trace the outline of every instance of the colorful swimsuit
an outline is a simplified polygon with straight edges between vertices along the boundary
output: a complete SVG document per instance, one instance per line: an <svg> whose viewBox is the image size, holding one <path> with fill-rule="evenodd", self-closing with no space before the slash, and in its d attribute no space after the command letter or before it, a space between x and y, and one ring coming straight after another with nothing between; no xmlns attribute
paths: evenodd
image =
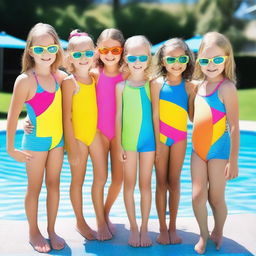
<svg viewBox="0 0 256 256"><path fill-rule="evenodd" d="M100 70L100 73L98 81L96 88L97 99L98 109L98 124L97 126L100 131L110 140L112 140L115 136L115 128L116 106L116 84L121 81L123 81L123 78L121 73L114 77L109 77L104 74L103 70Z"/></svg>
<svg viewBox="0 0 256 256"><path fill-rule="evenodd" d="M72 104L72 121L74 132L75 138L78 139L88 146L91 144L94 139L96 133L97 127L97 104L95 86L95 81L92 77L92 83L88 85L80 82L76 81L78 88L79 86L79 91L73 95Z"/></svg>
<svg viewBox="0 0 256 256"><path fill-rule="evenodd" d="M216 87L211 94L204 96L197 93L195 100L194 124L192 136L193 150L197 153L199 157L206 161L212 159L228 159L230 151L230 138L226 128L226 111L225 106L220 100L218 96L218 89L225 80L224 78Z"/></svg>
<svg viewBox="0 0 256 256"><path fill-rule="evenodd" d="M187 125L188 113L187 115L188 107L188 96L186 91L185 82L183 79L180 84L174 86L168 85L166 81L164 81L163 85L160 92L159 99L159 107L160 121L159 125L160 135L160 141L168 146L170 146L178 142L187 138Z"/></svg>
<svg viewBox="0 0 256 256"><path fill-rule="evenodd" d="M62 112L61 91L57 81L53 75L56 83L56 91L52 93L45 90L39 85L38 79L35 73L33 71L37 84L37 88L36 93L33 98L25 102L26 107L29 118L31 122L34 127L31 134L24 134L22 142L22 148L26 150L37 151L48 151L56 147L62 147L64 144L63 137L62 116Z"/></svg>
<svg viewBox="0 0 256 256"><path fill-rule="evenodd" d="M155 139L153 126L152 113L152 108L151 104L149 82L142 86L138 87L134 87L129 85L126 80L122 98L123 105L122 112L122 146L125 151L129 151L146 152L155 150Z"/></svg>

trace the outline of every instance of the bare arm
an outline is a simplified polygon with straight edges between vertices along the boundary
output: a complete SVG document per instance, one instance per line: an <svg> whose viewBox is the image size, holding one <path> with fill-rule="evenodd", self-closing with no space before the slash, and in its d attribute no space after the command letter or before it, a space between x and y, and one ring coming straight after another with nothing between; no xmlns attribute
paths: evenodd
<svg viewBox="0 0 256 256"><path fill-rule="evenodd" d="M159 96L161 88L162 82L161 84L161 79L157 79L150 82L151 98L152 102L152 106L153 120L155 136L156 146L156 159L157 161L160 153L159 151L160 139L159 118L160 120L159 113Z"/></svg>
<svg viewBox="0 0 256 256"><path fill-rule="evenodd" d="M62 82L62 104L63 122L65 145L67 149L68 153L68 159L71 165L72 164L76 164L78 160L78 152L77 143L75 138L73 126L72 121L72 102L73 94L76 88L74 82L71 77Z"/></svg>
<svg viewBox="0 0 256 256"><path fill-rule="evenodd" d="M230 131L231 144L230 151L229 162L226 168L226 179L232 179L237 177L238 175L238 157L240 141L239 122L239 113L238 100L237 91L235 86L232 82L228 81L226 85L225 83L221 88L220 92L226 109L227 121L229 125Z"/></svg>
<svg viewBox="0 0 256 256"><path fill-rule="evenodd" d="M121 82L117 84L116 89L116 104L117 108L116 115L116 136L119 149L120 160L123 161L127 160L126 159L126 156L122 147L121 139L122 129L122 96L124 88L124 82Z"/></svg>
<svg viewBox="0 0 256 256"><path fill-rule="evenodd" d="M197 86L191 82L186 82L186 89L188 96L188 113L189 119L192 123L193 122L194 112L194 102L197 90Z"/></svg>
<svg viewBox="0 0 256 256"><path fill-rule="evenodd" d="M16 80L14 85L14 89L8 113L7 124L7 151L9 155L13 157L16 161L22 162L26 162L30 160L32 156L22 151L20 151L14 148L14 140L17 127L17 125L18 119L24 103L28 98L29 96L29 84L25 75L20 75Z"/></svg>

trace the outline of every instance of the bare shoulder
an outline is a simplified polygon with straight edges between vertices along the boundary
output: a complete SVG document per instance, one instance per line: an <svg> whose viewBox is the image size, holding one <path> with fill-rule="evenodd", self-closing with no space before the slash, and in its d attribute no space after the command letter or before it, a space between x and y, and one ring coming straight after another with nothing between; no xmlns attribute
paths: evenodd
<svg viewBox="0 0 256 256"><path fill-rule="evenodd" d="M157 91L161 91L160 90L162 87L164 80L165 79L161 76L162 77L159 77L150 81L151 90L152 89Z"/></svg>
<svg viewBox="0 0 256 256"><path fill-rule="evenodd" d="M24 89L29 89L34 83L35 85L35 79L31 72L25 72L27 73L23 73L19 75L16 79L15 84L15 88L19 88L22 87Z"/></svg>
<svg viewBox="0 0 256 256"><path fill-rule="evenodd" d="M68 75L70 76L67 76L63 79L62 84L62 88L74 88L76 87L75 82L73 75Z"/></svg>
<svg viewBox="0 0 256 256"><path fill-rule="evenodd" d="M227 80L224 81L220 87L221 94L222 93L226 94L232 92L236 92L237 90L235 83L232 81L227 79Z"/></svg>
<svg viewBox="0 0 256 256"><path fill-rule="evenodd" d="M61 70L57 70L55 74L57 80L60 85L62 82L68 75L67 73Z"/></svg>
<svg viewBox="0 0 256 256"><path fill-rule="evenodd" d="M194 80L190 81L191 80L186 80L188 81L185 81L186 90L189 95L191 94L195 94L197 91L197 87L198 89L199 82Z"/></svg>
<svg viewBox="0 0 256 256"><path fill-rule="evenodd" d="M122 91L124 89L125 85L125 81L120 81L122 82L117 83L116 87L118 91Z"/></svg>

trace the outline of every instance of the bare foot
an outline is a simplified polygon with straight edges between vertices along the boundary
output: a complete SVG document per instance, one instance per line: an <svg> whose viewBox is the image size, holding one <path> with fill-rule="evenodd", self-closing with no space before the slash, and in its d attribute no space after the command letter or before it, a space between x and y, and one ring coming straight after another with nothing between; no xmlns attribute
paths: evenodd
<svg viewBox="0 0 256 256"><path fill-rule="evenodd" d="M222 237L223 237L222 233L219 233L215 230L213 230L211 234L210 238L216 245L216 249L219 250L221 246L222 242Z"/></svg>
<svg viewBox="0 0 256 256"><path fill-rule="evenodd" d="M56 250L60 250L64 248L65 246L65 240L59 236L54 232L50 233L49 232L49 237L52 249Z"/></svg>
<svg viewBox="0 0 256 256"><path fill-rule="evenodd" d="M176 231L169 231L170 243L171 244L178 244L182 243L182 240L178 235Z"/></svg>
<svg viewBox="0 0 256 256"><path fill-rule="evenodd" d="M112 237L112 236L111 232L110 232L108 227L106 223L104 226L98 227L98 231L96 236L97 240L102 241L106 240L110 240Z"/></svg>
<svg viewBox="0 0 256 256"><path fill-rule="evenodd" d="M112 235L114 235L116 231L115 225L111 222L108 216L106 216L106 222L110 231Z"/></svg>
<svg viewBox="0 0 256 256"><path fill-rule="evenodd" d="M40 232L35 235L30 235L30 237L29 242L34 249L35 250L40 253L46 253L52 250L51 249L51 248L49 244L46 239L42 236Z"/></svg>
<svg viewBox="0 0 256 256"><path fill-rule="evenodd" d="M165 244L170 244L170 240L168 230L162 231L160 229L160 233L157 238L157 242L160 244L167 245Z"/></svg>
<svg viewBox="0 0 256 256"><path fill-rule="evenodd" d="M197 253L202 254L204 254L206 247L208 238L206 238L206 239L201 236L200 237L200 238L198 242L195 246L194 249Z"/></svg>
<svg viewBox="0 0 256 256"><path fill-rule="evenodd" d="M140 245L140 234L138 230L139 229L134 229L136 230L130 230L130 234L128 244L132 246L133 247L139 247Z"/></svg>
<svg viewBox="0 0 256 256"><path fill-rule="evenodd" d="M147 231L141 231L140 234L140 243L141 247L148 247L152 245L152 241L150 237L149 236Z"/></svg>
<svg viewBox="0 0 256 256"><path fill-rule="evenodd" d="M76 225L76 229L85 239L90 240L95 240L97 235L97 233L93 230L85 223L81 224L78 224Z"/></svg>

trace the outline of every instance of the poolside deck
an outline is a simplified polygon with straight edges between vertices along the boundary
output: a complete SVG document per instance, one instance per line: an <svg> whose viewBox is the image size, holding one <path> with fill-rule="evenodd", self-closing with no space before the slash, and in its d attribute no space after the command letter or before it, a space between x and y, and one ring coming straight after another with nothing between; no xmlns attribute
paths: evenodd
<svg viewBox="0 0 256 256"><path fill-rule="evenodd" d="M28 242L28 229L26 221L10 221L0 220L1 229L0 234L0 256L9 256L56 255L78 256L83 255L116 256L130 256L134 255L138 256L163 255L198 255L193 250L195 242L198 240L198 230L195 218L178 218L177 225L179 233L183 240L183 243L179 245L160 245L155 242L158 231L158 221L150 219L149 224L150 235L154 242L153 246L146 248L133 248L127 245L128 235L128 223L127 219L116 218L112 219L115 224L117 229L116 236L111 240L103 242L93 241L86 241L74 228L74 219L69 219L58 218L56 228L59 234L66 240L67 245L62 251L52 251L47 254L39 254L32 249ZM224 236L223 245L220 251L216 251L212 242L210 241L207 246L207 253L204 255L234 255L238 256L247 255L256 255L256 230L255 226L256 220L256 214L246 214L244 215L234 215L228 216L224 230ZM95 219L89 219L88 222L95 229ZM47 223L40 222L43 232ZM209 221L209 226L212 227L212 219L210 216Z"/></svg>

